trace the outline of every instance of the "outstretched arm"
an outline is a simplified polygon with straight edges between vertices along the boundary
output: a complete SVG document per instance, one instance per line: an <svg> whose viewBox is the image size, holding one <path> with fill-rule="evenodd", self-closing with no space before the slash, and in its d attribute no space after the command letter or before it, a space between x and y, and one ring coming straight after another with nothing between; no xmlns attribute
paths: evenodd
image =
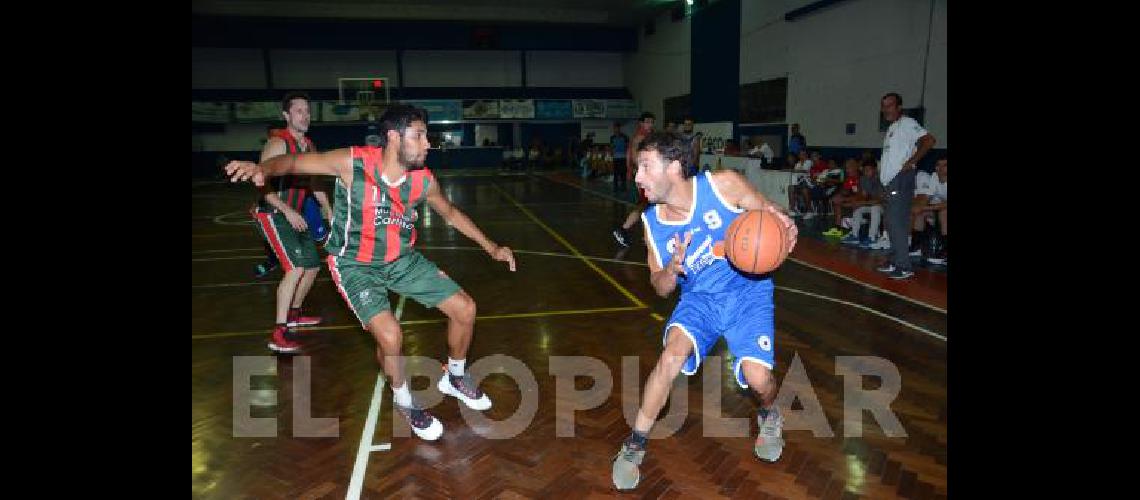
<svg viewBox="0 0 1140 500"><path fill-rule="evenodd" d="M226 165L225 170L227 175L231 176L231 182L245 181L249 180L258 186L264 185L265 179L273 176L306 174L317 175L336 175L346 179L350 177L352 162L350 149L345 148L324 152L313 152L309 153L280 155L264 161L259 164L242 161L233 161Z"/></svg>

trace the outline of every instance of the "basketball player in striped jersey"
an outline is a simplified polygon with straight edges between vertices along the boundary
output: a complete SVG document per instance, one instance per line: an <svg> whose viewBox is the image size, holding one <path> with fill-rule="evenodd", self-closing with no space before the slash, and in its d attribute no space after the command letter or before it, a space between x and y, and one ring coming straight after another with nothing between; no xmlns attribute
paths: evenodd
<svg viewBox="0 0 1140 500"><path fill-rule="evenodd" d="M300 344L296 342L294 328L298 326L312 326L320 323L322 318L302 315L301 307L320 269L320 262L315 243L307 232L308 226L302 212L305 199L314 195L326 216L332 213L326 192L311 189L314 184L311 176L290 175L278 177L269 185L259 186L263 194L253 215L257 226L283 268L283 277L277 289L275 326L268 345L271 350L282 353L294 353L300 351ZM310 121L309 101L306 94L291 91L282 99L282 112L287 128L272 130L261 154L261 162L281 155L316 151L312 142L306 135Z"/></svg>
<svg viewBox="0 0 1140 500"><path fill-rule="evenodd" d="M448 317L448 364L437 386L443 394L454 396L470 408L485 411L493 404L464 371L466 356L472 337L476 306L474 300L433 263L415 251L417 209L425 202L460 232L480 245L495 260L505 262L512 273L517 268L511 249L491 241L464 213L451 204L424 163L429 146L427 135L427 114L423 109L403 104L391 105L380 119L381 147L361 146L320 153L280 156L261 163L232 162L225 167L233 182L249 180L260 186L270 177L294 174L330 175L336 178L334 207L329 240L326 244L328 266L336 286L360 322L372 334L378 345L377 357L392 386L396 410L406 419L417 436L426 440L439 439L444 427L432 414L414 404L402 368L401 350L403 334L386 298L388 289L441 311Z"/></svg>
<svg viewBox="0 0 1140 500"><path fill-rule="evenodd" d="M618 490L635 489L640 479L639 466L645 457L648 436L678 374L694 375L706 355L723 335L735 361L733 367L734 379L741 388L750 388L760 397L759 432L753 451L760 460L777 461L783 449L782 428L784 419L773 404L777 391L773 369L775 342L773 284L770 275L745 275L730 265L724 254L726 231L734 220L746 210L763 210L776 216L787 230L786 249L789 253L796 243L797 230L792 220L777 206L768 201L740 174L730 170L698 173L691 168L692 156L686 140L678 133L654 132L645 137L637 149L635 181L651 205L640 215L644 226L651 285L662 298L680 288L680 299L663 329L663 350L647 381L632 433L623 444L612 465L612 480Z"/></svg>

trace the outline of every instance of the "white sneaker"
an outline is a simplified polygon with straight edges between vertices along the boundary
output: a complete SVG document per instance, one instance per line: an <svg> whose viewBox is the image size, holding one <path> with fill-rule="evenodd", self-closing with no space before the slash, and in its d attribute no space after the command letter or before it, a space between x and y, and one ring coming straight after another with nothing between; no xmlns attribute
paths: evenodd
<svg viewBox="0 0 1140 500"><path fill-rule="evenodd" d="M476 387L468 374L461 377L454 377L446 370L437 385L437 387L441 393L455 397L465 404L468 407L475 410L482 411L491 408L492 403L488 396Z"/></svg>
<svg viewBox="0 0 1140 500"><path fill-rule="evenodd" d="M415 435L420 438L427 441L435 441L443 434L443 427L439 420L425 410L415 407L403 407L397 404L393 404L394 408L396 412L405 418Z"/></svg>
<svg viewBox="0 0 1140 500"><path fill-rule="evenodd" d="M882 237L874 243L871 244L869 248L875 250L889 250L891 247L889 238L885 237Z"/></svg>

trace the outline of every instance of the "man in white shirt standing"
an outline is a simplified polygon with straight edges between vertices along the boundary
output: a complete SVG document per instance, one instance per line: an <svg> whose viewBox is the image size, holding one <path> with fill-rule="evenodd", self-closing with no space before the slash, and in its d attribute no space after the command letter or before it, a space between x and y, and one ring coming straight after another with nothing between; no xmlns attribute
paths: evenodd
<svg viewBox="0 0 1140 500"><path fill-rule="evenodd" d="M908 253L911 206L915 188L915 171L917 163L932 148L936 141L917 121L902 114L902 97L893 92L885 95L881 100L881 112L886 120L891 123L884 140L880 164L880 179L885 187L884 203L886 210L886 226L891 246L891 258L877 269L893 279L905 279L914 276Z"/></svg>

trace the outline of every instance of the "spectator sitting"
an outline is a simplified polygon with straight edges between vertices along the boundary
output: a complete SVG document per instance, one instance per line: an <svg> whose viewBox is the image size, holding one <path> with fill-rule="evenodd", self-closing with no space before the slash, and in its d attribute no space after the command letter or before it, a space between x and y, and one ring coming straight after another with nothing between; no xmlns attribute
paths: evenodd
<svg viewBox="0 0 1140 500"><path fill-rule="evenodd" d="M805 220L815 218L815 213L813 201L826 201L830 195L834 193L839 182L829 178L827 174L831 170L829 161L824 159L816 151L807 177L802 179L798 186L802 201L807 211L803 214Z"/></svg>
<svg viewBox="0 0 1140 500"><path fill-rule="evenodd" d="M862 164L862 176L859 183L859 191L847 203L855 208L851 219L851 232L842 239L840 243L856 245L868 248L878 236L883 209L881 204L884 190L878 175L877 167L873 161ZM870 214L870 227L866 237L860 238L859 233L863 223L863 216Z"/></svg>
<svg viewBox="0 0 1140 500"><path fill-rule="evenodd" d="M832 229L823 234L837 236L842 235L842 209L846 207L853 207L851 203L859 192L859 184L861 176L861 169L859 161L854 158L848 158L845 164L845 174L841 186L838 190L831 198L832 210L834 214L834 225Z"/></svg>
<svg viewBox="0 0 1140 500"><path fill-rule="evenodd" d="M797 209L796 195L799 191L798 187L807 180L805 178L812 166L812 162L809 158L809 153L805 150L801 150L798 155L798 162L794 164L792 182L787 191L789 199L789 215L795 217L801 215Z"/></svg>
<svg viewBox="0 0 1140 500"><path fill-rule="evenodd" d="M911 238L910 255L921 255L921 248L926 242L926 225L927 214L937 214L942 244L935 254L928 257L928 261L935 264L945 264L947 257L947 160L944 156L936 162L935 173L929 174L920 171L916 180L916 188L914 202L912 206L912 217L913 221Z"/></svg>
<svg viewBox="0 0 1140 500"><path fill-rule="evenodd" d="M759 139L759 144L751 148L748 153L749 156L758 157L762 158L762 165L766 166L770 165L774 157L774 153L771 148L763 139Z"/></svg>

